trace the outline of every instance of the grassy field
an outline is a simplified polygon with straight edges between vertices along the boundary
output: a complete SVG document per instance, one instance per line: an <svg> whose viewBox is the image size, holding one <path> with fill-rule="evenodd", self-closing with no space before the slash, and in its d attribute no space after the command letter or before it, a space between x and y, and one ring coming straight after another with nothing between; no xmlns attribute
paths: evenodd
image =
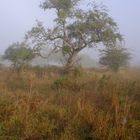
<svg viewBox="0 0 140 140"><path fill-rule="evenodd" d="M139 140L140 138L140 70L123 70L117 73L107 72L109 71L104 72L100 70L82 70L76 69L72 74L63 76L56 68L47 70L36 69L25 71L19 74L7 69L0 70L0 140Z"/></svg>

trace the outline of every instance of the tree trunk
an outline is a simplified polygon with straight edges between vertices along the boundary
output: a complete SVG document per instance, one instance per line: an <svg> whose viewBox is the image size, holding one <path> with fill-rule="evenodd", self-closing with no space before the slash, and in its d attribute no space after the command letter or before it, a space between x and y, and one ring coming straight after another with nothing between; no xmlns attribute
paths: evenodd
<svg viewBox="0 0 140 140"><path fill-rule="evenodd" d="M76 59L78 52L76 51L71 54L73 55L70 55L65 66L65 70L66 72L70 72L74 67Z"/></svg>

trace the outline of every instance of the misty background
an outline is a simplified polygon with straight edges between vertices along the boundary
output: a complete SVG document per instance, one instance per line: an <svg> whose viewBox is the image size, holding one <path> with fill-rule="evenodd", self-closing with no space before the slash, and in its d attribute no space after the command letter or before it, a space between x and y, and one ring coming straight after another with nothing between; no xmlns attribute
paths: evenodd
<svg viewBox="0 0 140 140"><path fill-rule="evenodd" d="M42 0L0 0L0 51L0 55L2 55L7 47L14 42L21 41L22 41L24 37L26 32L30 30L32 27L36 25L36 20L42 21L47 27L51 27L53 24L54 15L53 11L48 13L43 11L39 6ZM96 1L99 3L103 3L108 9L111 16L117 23L121 33L124 37L125 41L125 46L129 51L132 55L131 65L134 66L140 66L140 29L139 24L140 26L140 15L139 17L140 9L140 1L138 0L133 0L135 1L129 0L100 0ZM98 63L98 50L96 49L85 49L81 54L81 63L87 67L92 66L96 66ZM57 56L56 56L53 61L51 57L49 60L45 60L37 59L34 62L35 64L42 63L43 66L46 63L51 63L52 60L55 65L55 61L58 61ZM86 1L82 4L83 8L86 3L91 2L94 0L90 0Z"/></svg>

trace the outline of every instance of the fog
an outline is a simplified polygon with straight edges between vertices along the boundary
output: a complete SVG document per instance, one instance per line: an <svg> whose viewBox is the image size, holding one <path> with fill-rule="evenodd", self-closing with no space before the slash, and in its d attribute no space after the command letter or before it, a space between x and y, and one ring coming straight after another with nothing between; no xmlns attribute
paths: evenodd
<svg viewBox="0 0 140 140"><path fill-rule="evenodd" d="M53 12L48 14L38 7L41 1L42 0L10 0L12 1L6 0L0 0L0 22L1 20L0 29L0 54L3 54L5 50L10 44L14 42L21 41L24 37L25 33L29 30L34 26L36 22L34 21L38 20L44 22L47 26L51 26L53 22L51 21L54 17L54 13ZM98 0L98 2L102 2L106 5L109 10L109 13L112 17L118 24L120 31L123 35L125 40L125 47L127 47L132 55L132 65L140 65L140 46L139 48L140 42L140 26L139 28L140 22L140 15L139 17L140 9L140 1L138 0L133 1L131 0L116 0L118 1L112 0ZM94 59L94 61L96 61L98 57L98 51L94 49L88 49L83 51L87 53L85 54L90 58Z"/></svg>

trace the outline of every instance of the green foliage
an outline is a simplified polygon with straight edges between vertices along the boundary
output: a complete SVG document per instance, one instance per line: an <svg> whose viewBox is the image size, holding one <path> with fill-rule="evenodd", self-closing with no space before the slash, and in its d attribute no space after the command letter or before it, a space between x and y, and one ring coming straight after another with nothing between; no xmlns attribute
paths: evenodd
<svg viewBox="0 0 140 140"><path fill-rule="evenodd" d="M106 48L106 49L101 51L101 55L99 63L103 65L108 67L109 68L114 71L118 71L120 67L124 67L127 66L128 62L130 58L130 53L128 53L128 52L125 48L117 47L113 47L111 48Z"/></svg>
<svg viewBox="0 0 140 140"><path fill-rule="evenodd" d="M118 27L116 23L109 15L107 10L102 6L95 4L95 3L91 6L88 9L84 10L79 7L79 2L81 2L81 0L43 0L41 7L42 9L47 10L53 9L54 10L56 14L56 18L54 19L55 27L51 29L45 29L45 28L42 24L38 23L36 27L33 27L31 31L29 31L26 37L32 44L39 52L39 54L43 46L50 46L51 43L54 50L55 51L61 51L66 61L65 65L66 67L65 68L69 70L75 65L76 65L75 60L79 52L88 47L92 47L93 48L99 46L100 46L101 43L106 46L110 46L111 47L118 42L122 41L122 37L118 30Z"/></svg>
<svg viewBox="0 0 140 140"><path fill-rule="evenodd" d="M41 7L42 8L46 10L47 9L55 8L56 9L61 10L65 10L65 11L69 10L79 2L77 1L81 1L79 0L60 0L62 1L58 0L44 0L44 2L40 5Z"/></svg>
<svg viewBox="0 0 140 140"><path fill-rule="evenodd" d="M60 88L64 87L64 83L68 82L66 80L66 78L60 78L56 80L55 80L52 86L53 89L62 89Z"/></svg>
<svg viewBox="0 0 140 140"><path fill-rule="evenodd" d="M18 43L14 43L7 48L3 57L3 58L8 60L12 62L12 65L16 68L17 68L27 65L29 61L31 61L35 56L35 55L32 49L30 48L28 48L30 47L23 42L21 43L16 42Z"/></svg>
<svg viewBox="0 0 140 140"><path fill-rule="evenodd" d="M71 50L69 46L65 45L64 47L63 45L63 49L62 52L63 50L63 55L67 55L70 51Z"/></svg>

